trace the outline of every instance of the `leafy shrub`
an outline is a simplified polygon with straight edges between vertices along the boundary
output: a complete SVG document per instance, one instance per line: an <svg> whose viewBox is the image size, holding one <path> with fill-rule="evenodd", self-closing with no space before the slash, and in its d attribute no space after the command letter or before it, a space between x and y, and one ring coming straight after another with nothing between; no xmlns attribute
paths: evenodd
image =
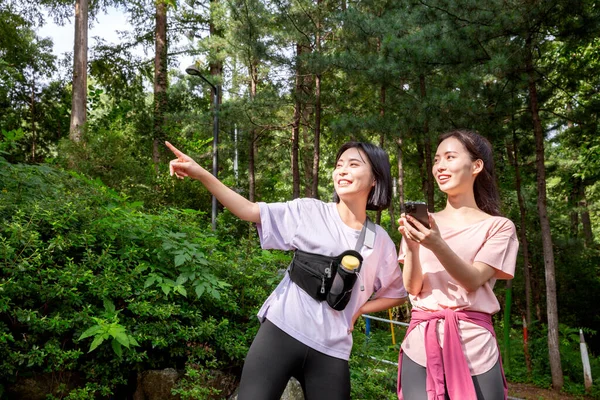
<svg viewBox="0 0 600 400"><path fill-rule="evenodd" d="M397 363L400 345L405 329L395 327L396 345L392 344L392 337L387 323L372 321L369 337L365 333L365 325L364 318L360 318L357 322L353 334L353 350L350 361L352 399L362 400L373 399L386 399L393 400L397 399L397 376L398 372ZM376 314L382 318L388 318L386 311Z"/></svg>
<svg viewBox="0 0 600 400"><path fill-rule="evenodd" d="M169 209L153 214L145 212L142 204L128 202L99 182L44 166L12 165L0 158L0 316L0 380L11 384L16 378L50 373L58 383L66 373L80 374L80 388L55 387L55 396L70 393L71 398L96 398L109 395L129 380L137 371L170 367L182 369L190 362L201 367L210 361L215 368L239 368L258 326L255 313L277 281L277 270L286 266L290 257L280 252L261 252L255 236L239 240L226 233L222 236L198 227L199 213L195 211Z"/></svg>

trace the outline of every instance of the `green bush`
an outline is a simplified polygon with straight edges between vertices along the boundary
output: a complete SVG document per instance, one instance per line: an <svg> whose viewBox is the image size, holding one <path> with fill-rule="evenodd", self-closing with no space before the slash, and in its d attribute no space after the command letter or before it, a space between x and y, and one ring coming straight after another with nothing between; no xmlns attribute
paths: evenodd
<svg viewBox="0 0 600 400"><path fill-rule="evenodd" d="M56 384L54 395L73 398L95 398L111 395L137 371L170 367L183 369L190 364L220 368L239 368L258 326L255 313L277 281L277 270L286 267L289 257L281 252L261 252L255 235L240 241L227 234L234 229L224 229L221 236L198 227L199 213L195 211L169 209L153 214L145 212L142 204L128 202L99 182L44 166L12 165L0 158L0 318L0 380L12 384L16 378L48 374L57 382L71 373L77 376L78 388Z"/></svg>
<svg viewBox="0 0 600 400"><path fill-rule="evenodd" d="M365 318L360 318L357 322L353 334L353 349L350 361L352 399L358 400L379 399L397 400L397 378L398 371L397 364L399 348L406 329L395 326L396 344L393 344L389 324L372 320L369 337L365 333ZM387 312L381 312L376 315L382 318L388 319Z"/></svg>

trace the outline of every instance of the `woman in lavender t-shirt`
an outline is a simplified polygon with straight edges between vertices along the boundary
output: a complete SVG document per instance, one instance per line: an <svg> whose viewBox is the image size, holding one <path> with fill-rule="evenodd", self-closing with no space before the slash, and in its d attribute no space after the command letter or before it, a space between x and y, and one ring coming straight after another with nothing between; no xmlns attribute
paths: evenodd
<svg viewBox="0 0 600 400"><path fill-rule="evenodd" d="M498 400L507 398L506 382L490 316L499 311L500 305L492 290L497 279L513 279L518 248L515 226L510 220L500 216L498 193L495 180L491 145L488 140L471 131L457 130L443 134L440 138L433 166L433 174L440 188L447 196L446 206L442 211L429 215L430 230L413 217L402 215L399 229L403 236L399 258L403 265L403 275L413 308L411 322L401 348L399 360L398 398L408 400L446 399L455 400Z"/></svg>
<svg viewBox="0 0 600 400"><path fill-rule="evenodd" d="M287 273L257 314L262 324L248 352L243 369L238 396L238 400L275 400L280 398L290 377L296 377L301 383L306 400L346 400L350 398L350 380L348 362L352 345L351 333L356 319L363 313L381 311L403 303L407 296L397 259L396 248L389 235L377 225L374 240L365 240L360 252L363 259L359 277L347 306L341 311L332 309L326 301L317 301L293 282ZM333 178L335 191L334 202L326 203L319 200L305 198L283 203L252 203L224 185L189 157L167 143L177 158L170 163L171 174L181 178L187 176L200 181L224 206L241 219L256 223L262 247L268 249L297 250L329 256L336 256L347 250L354 249L367 216L365 210L382 210L389 206L391 199L391 177L388 157L384 150L370 143L348 142L338 150Z"/></svg>

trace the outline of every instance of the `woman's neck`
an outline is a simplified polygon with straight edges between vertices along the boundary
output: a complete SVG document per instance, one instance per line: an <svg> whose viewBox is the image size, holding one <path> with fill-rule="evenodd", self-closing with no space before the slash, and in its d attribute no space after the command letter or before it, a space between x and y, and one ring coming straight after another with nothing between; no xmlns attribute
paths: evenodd
<svg viewBox="0 0 600 400"><path fill-rule="evenodd" d="M366 219L366 204L360 204L346 203L340 200L336 205L340 217L345 224L350 227L357 230L361 229Z"/></svg>
<svg viewBox="0 0 600 400"><path fill-rule="evenodd" d="M464 219L468 220L471 217L480 218L482 213L486 214L478 207L473 194L459 194L461 195L448 196L446 206L441 213L456 218Z"/></svg>

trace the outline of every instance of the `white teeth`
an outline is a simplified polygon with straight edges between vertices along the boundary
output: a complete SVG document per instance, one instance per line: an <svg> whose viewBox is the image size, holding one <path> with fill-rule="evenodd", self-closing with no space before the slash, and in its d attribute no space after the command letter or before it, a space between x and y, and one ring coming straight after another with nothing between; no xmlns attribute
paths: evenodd
<svg viewBox="0 0 600 400"><path fill-rule="evenodd" d="M351 184L351 182L344 180L340 180L338 183L339 186L346 186L350 184Z"/></svg>

